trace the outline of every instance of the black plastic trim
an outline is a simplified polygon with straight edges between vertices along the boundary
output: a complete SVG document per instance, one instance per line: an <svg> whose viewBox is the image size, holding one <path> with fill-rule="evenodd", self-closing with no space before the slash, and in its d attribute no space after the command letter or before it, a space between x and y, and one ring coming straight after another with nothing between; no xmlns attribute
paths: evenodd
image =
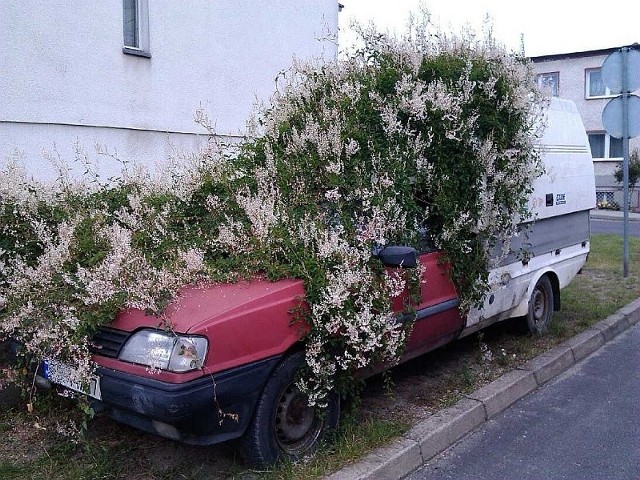
<svg viewBox="0 0 640 480"><path fill-rule="evenodd" d="M131 332L116 329L108 327L100 327L97 332L93 336L88 349L93 353L107 357L114 358L118 358L120 352L122 348L131 334Z"/></svg>
<svg viewBox="0 0 640 480"><path fill-rule="evenodd" d="M417 311L416 320L421 320L437 314L442 313L448 310L456 308L460 305L460 300L456 298L456 299L449 300L438 304L421 309Z"/></svg>
<svg viewBox="0 0 640 480"><path fill-rule="evenodd" d="M113 419L144 431L188 443L205 445L217 443L241 436L246 429L262 391L272 372L283 356L279 355L212 375L205 376L182 384L176 384L130 374L102 367L98 368L102 401L94 401L97 409L104 409ZM158 421L166 427L159 429Z"/></svg>
<svg viewBox="0 0 640 480"><path fill-rule="evenodd" d="M415 319L415 321L423 320L427 318L452 309L457 308L460 304L460 300L457 298L449 300L424 308L417 310L415 316L408 314L404 314L398 317L398 321L402 323L412 321Z"/></svg>

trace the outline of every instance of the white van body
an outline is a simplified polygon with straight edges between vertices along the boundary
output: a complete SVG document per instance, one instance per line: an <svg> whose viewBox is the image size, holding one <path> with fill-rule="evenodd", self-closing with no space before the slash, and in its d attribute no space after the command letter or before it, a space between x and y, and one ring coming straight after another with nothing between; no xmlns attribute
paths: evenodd
<svg viewBox="0 0 640 480"><path fill-rule="evenodd" d="M590 249L589 211L596 206L594 169L588 140L580 114L573 102L553 97L550 102L546 122L547 126L539 145L545 173L536 179L528 204L533 221L523 223L527 230L511 240L512 254L508 255L497 268L490 271L489 280L492 289L488 294L481 309L472 309L468 315L466 326L460 336L465 336L495 321L527 315L533 289L543 274L548 276L553 287L554 309L559 309L560 296L558 291L569 284L585 263Z"/></svg>

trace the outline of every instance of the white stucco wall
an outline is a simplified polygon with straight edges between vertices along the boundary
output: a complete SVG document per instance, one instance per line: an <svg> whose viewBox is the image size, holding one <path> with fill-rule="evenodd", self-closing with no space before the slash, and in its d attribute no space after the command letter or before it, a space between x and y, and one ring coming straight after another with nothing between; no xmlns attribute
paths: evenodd
<svg viewBox="0 0 640 480"><path fill-rule="evenodd" d="M96 155L93 147L97 142L125 159L152 163L168 155L173 148L194 148L202 139L194 135L207 133L193 121L198 107L206 112L219 135L241 135L256 97L266 99L273 90L276 75L290 65L293 57L336 57L336 46L328 41L318 41L328 30L337 31L338 4L335 0L298 1L294 0L192 0L184 3L173 0L149 0L149 34L151 59L123 53L122 0L87 2L83 0L12 0L0 3L0 73L0 162L17 153L26 159L30 168L37 176L48 175L47 162L42 155L42 150L56 150L65 158L73 159L75 145L79 144L108 170L104 156Z"/></svg>

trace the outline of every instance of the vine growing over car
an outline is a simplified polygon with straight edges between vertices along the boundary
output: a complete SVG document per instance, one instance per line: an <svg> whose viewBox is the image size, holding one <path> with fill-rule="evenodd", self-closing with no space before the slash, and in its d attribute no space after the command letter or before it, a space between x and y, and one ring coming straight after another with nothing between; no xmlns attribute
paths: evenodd
<svg viewBox="0 0 640 480"><path fill-rule="evenodd" d="M422 24L400 39L364 29L362 47L331 63L295 63L280 81L271 102L260 109L250 122L250 135L241 146L225 150L212 138L208 146L185 165L159 175L125 175L108 183L59 180L53 187L32 181L12 162L0 173L0 333L18 339L33 358L59 358L76 366L82 379L92 371L88 341L97 327L109 323L122 308L138 308L162 316L163 309L186 283L225 282L258 276L274 279L294 277L304 279L307 307L299 315L309 327L305 336L307 370L300 383L312 403L322 406L330 389L347 390L354 371L384 361L393 362L401 354L409 329L397 322L390 303L420 278L416 271L409 275L386 272L371 252L390 244L416 245L424 234L442 251L465 310L480 304L488 288L487 272L496 246L508 252L508 241L517 231L517 220L527 217L526 200L540 165L534 146L542 110L529 67L523 59L507 53L490 38L432 36Z"/></svg>

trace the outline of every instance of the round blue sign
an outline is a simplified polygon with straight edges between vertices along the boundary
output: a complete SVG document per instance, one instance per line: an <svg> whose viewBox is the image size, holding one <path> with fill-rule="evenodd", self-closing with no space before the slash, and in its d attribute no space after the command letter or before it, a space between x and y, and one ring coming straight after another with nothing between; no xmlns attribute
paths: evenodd
<svg viewBox="0 0 640 480"><path fill-rule="evenodd" d="M623 137L624 118L623 117L623 98L620 96L609 101L603 110L602 117L603 124L606 130L612 137L619 138ZM628 113L627 117L628 123L628 138L636 137L640 132L640 97L631 94L628 98Z"/></svg>
<svg viewBox="0 0 640 480"><path fill-rule="evenodd" d="M601 71L603 83L607 86L612 94L621 93L622 87L622 79L623 62L626 55L626 82L627 92L632 92L640 87L640 51L631 49L626 52L618 51L611 53L604 61Z"/></svg>

